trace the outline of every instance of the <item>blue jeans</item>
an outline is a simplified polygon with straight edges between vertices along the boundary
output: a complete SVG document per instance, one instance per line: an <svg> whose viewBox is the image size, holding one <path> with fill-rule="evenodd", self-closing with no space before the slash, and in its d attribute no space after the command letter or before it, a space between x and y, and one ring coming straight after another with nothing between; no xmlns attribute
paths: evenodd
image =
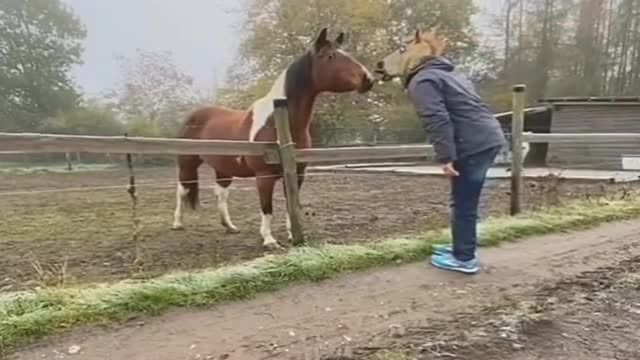
<svg viewBox="0 0 640 360"><path fill-rule="evenodd" d="M459 176L451 178L451 194L450 203L451 213L450 218L453 243L453 256L460 261L468 261L474 259L477 245L477 225L479 201L488 171L502 147L495 147L458 160L453 164Z"/></svg>

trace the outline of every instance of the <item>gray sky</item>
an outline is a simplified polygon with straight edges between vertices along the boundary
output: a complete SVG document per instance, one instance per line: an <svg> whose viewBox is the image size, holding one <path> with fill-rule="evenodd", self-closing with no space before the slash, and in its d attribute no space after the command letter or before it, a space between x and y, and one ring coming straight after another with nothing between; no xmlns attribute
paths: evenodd
<svg viewBox="0 0 640 360"><path fill-rule="evenodd" d="M222 82L227 68L233 61L238 43L238 35L243 15L238 11L227 11L238 7L242 0L62 0L71 5L77 15L81 18L88 30L87 39L85 43L84 64L75 70L76 81L89 95L96 95L109 89L119 80L120 71L114 55L134 55L137 48L148 50L169 50L173 52L178 66L186 73L194 77L198 86L204 90L212 90L215 80ZM488 11L495 12L499 0L474 0L483 10L475 20L476 25L485 26L489 24L486 15Z"/></svg>
<svg viewBox="0 0 640 360"><path fill-rule="evenodd" d="M231 8L230 3L237 4L238 0L65 0L84 23L88 32L85 44L84 64L75 70L75 76L78 84L91 95L95 95L113 87L120 77L120 71L114 55L134 55L137 48L149 50L171 50L174 54L177 64L184 72L193 76L201 89L211 89L216 77L222 82L226 69L234 59L238 43L237 34L242 17L240 13L225 11Z"/></svg>

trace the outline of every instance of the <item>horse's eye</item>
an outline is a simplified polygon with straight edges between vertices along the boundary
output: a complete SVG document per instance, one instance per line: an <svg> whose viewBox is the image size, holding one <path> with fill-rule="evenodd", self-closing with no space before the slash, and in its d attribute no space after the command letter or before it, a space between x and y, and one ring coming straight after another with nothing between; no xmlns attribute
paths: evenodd
<svg viewBox="0 0 640 360"><path fill-rule="evenodd" d="M335 58L336 56L336 54L335 53L331 53L328 55L328 59L331 60Z"/></svg>
<svg viewBox="0 0 640 360"><path fill-rule="evenodd" d="M400 45L399 52L401 54L407 51L407 47L403 45L401 47Z"/></svg>

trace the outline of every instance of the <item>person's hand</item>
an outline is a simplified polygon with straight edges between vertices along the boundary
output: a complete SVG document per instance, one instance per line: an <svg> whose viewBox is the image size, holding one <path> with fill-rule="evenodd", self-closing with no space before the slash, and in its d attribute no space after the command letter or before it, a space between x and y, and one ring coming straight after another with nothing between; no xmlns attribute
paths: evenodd
<svg viewBox="0 0 640 360"><path fill-rule="evenodd" d="M451 177L455 177L460 175L459 174L455 169L453 163L454 162L450 162L446 164L445 164L442 169L445 176Z"/></svg>

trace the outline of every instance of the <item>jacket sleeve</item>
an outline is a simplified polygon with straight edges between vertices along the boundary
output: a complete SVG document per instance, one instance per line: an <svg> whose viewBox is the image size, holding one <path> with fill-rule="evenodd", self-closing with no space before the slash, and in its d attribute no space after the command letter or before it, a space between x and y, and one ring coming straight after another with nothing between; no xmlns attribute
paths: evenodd
<svg viewBox="0 0 640 360"><path fill-rule="evenodd" d="M425 129L429 134L430 140L434 148L437 158L440 163L448 163L457 160L454 132L454 127L451 121L449 113L445 105L442 84L435 79L419 79L410 93L410 97L417 111L417 114L422 122Z"/></svg>

